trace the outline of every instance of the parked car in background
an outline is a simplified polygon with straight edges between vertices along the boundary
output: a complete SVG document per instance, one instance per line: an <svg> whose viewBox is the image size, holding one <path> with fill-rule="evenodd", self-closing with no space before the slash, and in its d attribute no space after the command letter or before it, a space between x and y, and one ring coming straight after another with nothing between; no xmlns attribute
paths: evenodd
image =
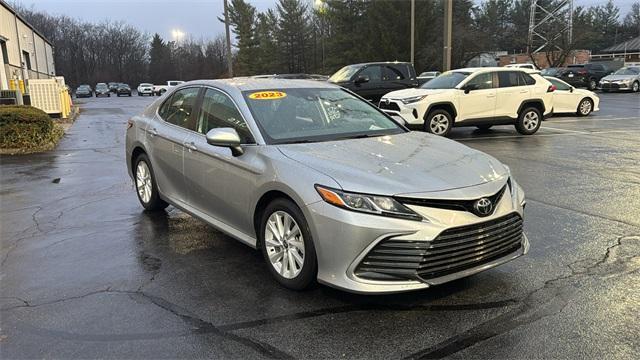
<svg viewBox="0 0 640 360"><path fill-rule="evenodd" d="M79 86L78 87L75 92L76 94L76 98L87 97L91 97L93 96L93 92L91 87L88 85L84 84Z"/></svg>
<svg viewBox="0 0 640 360"><path fill-rule="evenodd" d="M541 70L541 75L545 77L557 77L561 76L562 72L566 71L565 70L565 68L560 67L557 67L553 68L549 68Z"/></svg>
<svg viewBox="0 0 640 360"><path fill-rule="evenodd" d="M598 86L603 92L614 91L625 91L640 92L640 67L622 67L612 74L606 76L601 79Z"/></svg>
<svg viewBox="0 0 640 360"><path fill-rule="evenodd" d="M154 93L154 85L150 83L141 83L137 88L137 92L138 96L148 95L153 97Z"/></svg>
<svg viewBox="0 0 640 360"><path fill-rule="evenodd" d="M520 64L509 64L504 67L509 68L513 68L524 69L537 70L537 68L534 64L528 63L524 63Z"/></svg>
<svg viewBox="0 0 640 360"><path fill-rule="evenodd" d="M377 103L382 96L389 92L404 89L418 87L418 82L415 70L411 63L401 62L378 62L374 63L366 63L349 65L342 68L335 73L329 78L329 82L346 88L354 92L360 96L372 102Z"/></svg>
<svg viewBox="0 0 640 360"><path fill-rule="evenodd" d="M97 83L95 89L95 97L104 96L110 97L110 93L111 95L108 85L105 83Z"/></svg>
<svg viewBox="0 0 640 360"><path fill-rule="evenodd" d="M120 83L117 90L117 95L118 97L126 95L131 96L132 94L132 92L130 87L128 84Z"/></svg>
<svg viewBox="0 0 640 360"><path fill-rule="evenodd" d="M603 64L591 63L586 64L576 64L568 65L559 77L562 80L575 87L585 87L590 90L595 90L600 80L611 72Z"/></svg>
<svg viewBox="0 0 640 360"><path fill-rule="evenodd" d="M476 126L481 129L488 129L495 125L514 125L518 132L525 135L534 134L539 128L544 117L551 114L553 106L553 85L541 76L538 71L516 68L474 68L460 69L446 72L417 89L408 89L388 93L381 99L379 107L390 115L400 116L409 124L422 125L425 131L438 135L446 136L454 126Z"/></svg>
<svg viewBox="0 0 640 360"><path fill-rule="evenodd" d="M298 79L313 80L324 81L328 80L328 76L313 74L296 73L298 74L281 74L263 75L259 75L251 76L251 78L258 79Z"/></svg>
<svg viewBox="0 0 640 360"><path fill-rule="evenodd" d="M438 71L429 71L427 72L423 72L419 75L417 77L418 82L419 86L420 86L438 76L442 73Z"/></svg>
<svg viewBox="0 0 640 360"><path fill-rule="evenodd" d="M108 85L109 89L112 93L116 93L119 83L115 82L109 82Z"/></svg>
<svg viewBox="0 0 640 360"><path fill-rule="evenodd" d="M578 89L563 81L554 77L545 77L545 79L552 83L556 88L553 94L553 113L573 113L579 116L587 116L595 111L599 111L599 97L594 92L583 89Z"/></svg>
<svg viewBox="0 0 640 360"><path fill-rule="evenodd" d="M527 253L530 244L523 231L525 196L508 168L493 157L454 141L408 130L392 120L376 107L340 87L317 81L283 81L246 78L242 81L226 80L194 81L171 90L162 101L157 101L141 114L129 120L126 135L126 163L142 207L149 211L162 211L170 204L202 220L261 252L269 272L284 287L299 290L309 287L316 281L344 290L362 293L391 293L422 289L471 275L503 264ZM237 271L247 271L241 258L236 260Z"/></svg>
<svg viewBox="0 0 640 360"><path fill-rule="evenodd" d="M154 94L159 96L164 94L165 92L174 87L183 83L185 82L183 81L171 80L172 81L167 81L167 85L154 85L154 86L153 90Z"/></svg>

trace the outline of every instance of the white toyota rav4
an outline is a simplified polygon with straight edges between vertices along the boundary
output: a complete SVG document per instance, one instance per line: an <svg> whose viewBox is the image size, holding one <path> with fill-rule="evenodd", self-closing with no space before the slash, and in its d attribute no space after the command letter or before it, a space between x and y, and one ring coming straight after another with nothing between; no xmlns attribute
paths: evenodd
<svg viewBox="0 0 640 360"><path fill-rule="evenodd" d="M467 68L446 72L418 88L408 89L391 92L383 96L379 104L380 108L391 116L400 116L409 124L424 124L424 130L437 135L447 136L453 126L476 126L481 129L487 129L494 125L514 125L519 133L527 135L534 134L539 128L544 117L551 115L553 108L553 92L556 88L535 70L511 68Z"/></svg>

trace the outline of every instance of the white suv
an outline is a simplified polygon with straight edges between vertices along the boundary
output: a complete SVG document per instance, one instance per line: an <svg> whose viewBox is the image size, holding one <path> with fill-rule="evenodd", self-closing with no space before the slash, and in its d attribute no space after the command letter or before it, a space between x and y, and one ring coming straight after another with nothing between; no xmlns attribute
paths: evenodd
<svg viewBox="0 0 640 360"><path fill-rule="evenodd" d="M527 135L534 134L539 128L544 117L552 114L554 86L536 71L526 69L504 68L468 68L446 72L418 88L390 92L382 97L378 107L390 115L402 117L408 124L424 124L424 130L437 135L447 136L453 126L476 126L482 129L487 129L494 125L514 124L519 133Z"/></svg>

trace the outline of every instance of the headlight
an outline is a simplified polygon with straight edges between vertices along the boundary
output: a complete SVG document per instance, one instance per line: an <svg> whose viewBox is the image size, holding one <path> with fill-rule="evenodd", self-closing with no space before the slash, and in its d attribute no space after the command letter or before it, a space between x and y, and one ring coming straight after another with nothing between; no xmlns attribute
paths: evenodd
<svg viewBox="0 0 640 360"><path fill-rule="evenodd" d="M420 95L422 96L417 96L409 98L401 99L402 103L406 105L407 104L418 102L425 98L428 95Z"/></svg>
<svg viewBox="0 0 640 360"><path fill-rule="evenodd" d="M354 193L350 193L317 185L315 187L320 196L328 203L341 208L353 211L377 215L413 220L422 221L422 217L407 207L390 197Z"/></svg>

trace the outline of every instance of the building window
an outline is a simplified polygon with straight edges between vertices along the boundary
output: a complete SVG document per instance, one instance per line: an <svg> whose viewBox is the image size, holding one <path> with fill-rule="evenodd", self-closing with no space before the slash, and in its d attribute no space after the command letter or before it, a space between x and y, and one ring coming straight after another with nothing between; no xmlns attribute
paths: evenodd
<svg viewBox="0 0 640 360"><path fill-rule="evenodd" d="M23 51L24 64L28 70L32 70L30 58L30 54L26 51Z"/></svg>
<svg viewBox="0 0 640 360"><path fill-rule="evenodd" d="M2 56L4 63L5 64L9 64L8 53L6 43L6 41L2 40L0 40L0 47L2 52Z"/></svg>

